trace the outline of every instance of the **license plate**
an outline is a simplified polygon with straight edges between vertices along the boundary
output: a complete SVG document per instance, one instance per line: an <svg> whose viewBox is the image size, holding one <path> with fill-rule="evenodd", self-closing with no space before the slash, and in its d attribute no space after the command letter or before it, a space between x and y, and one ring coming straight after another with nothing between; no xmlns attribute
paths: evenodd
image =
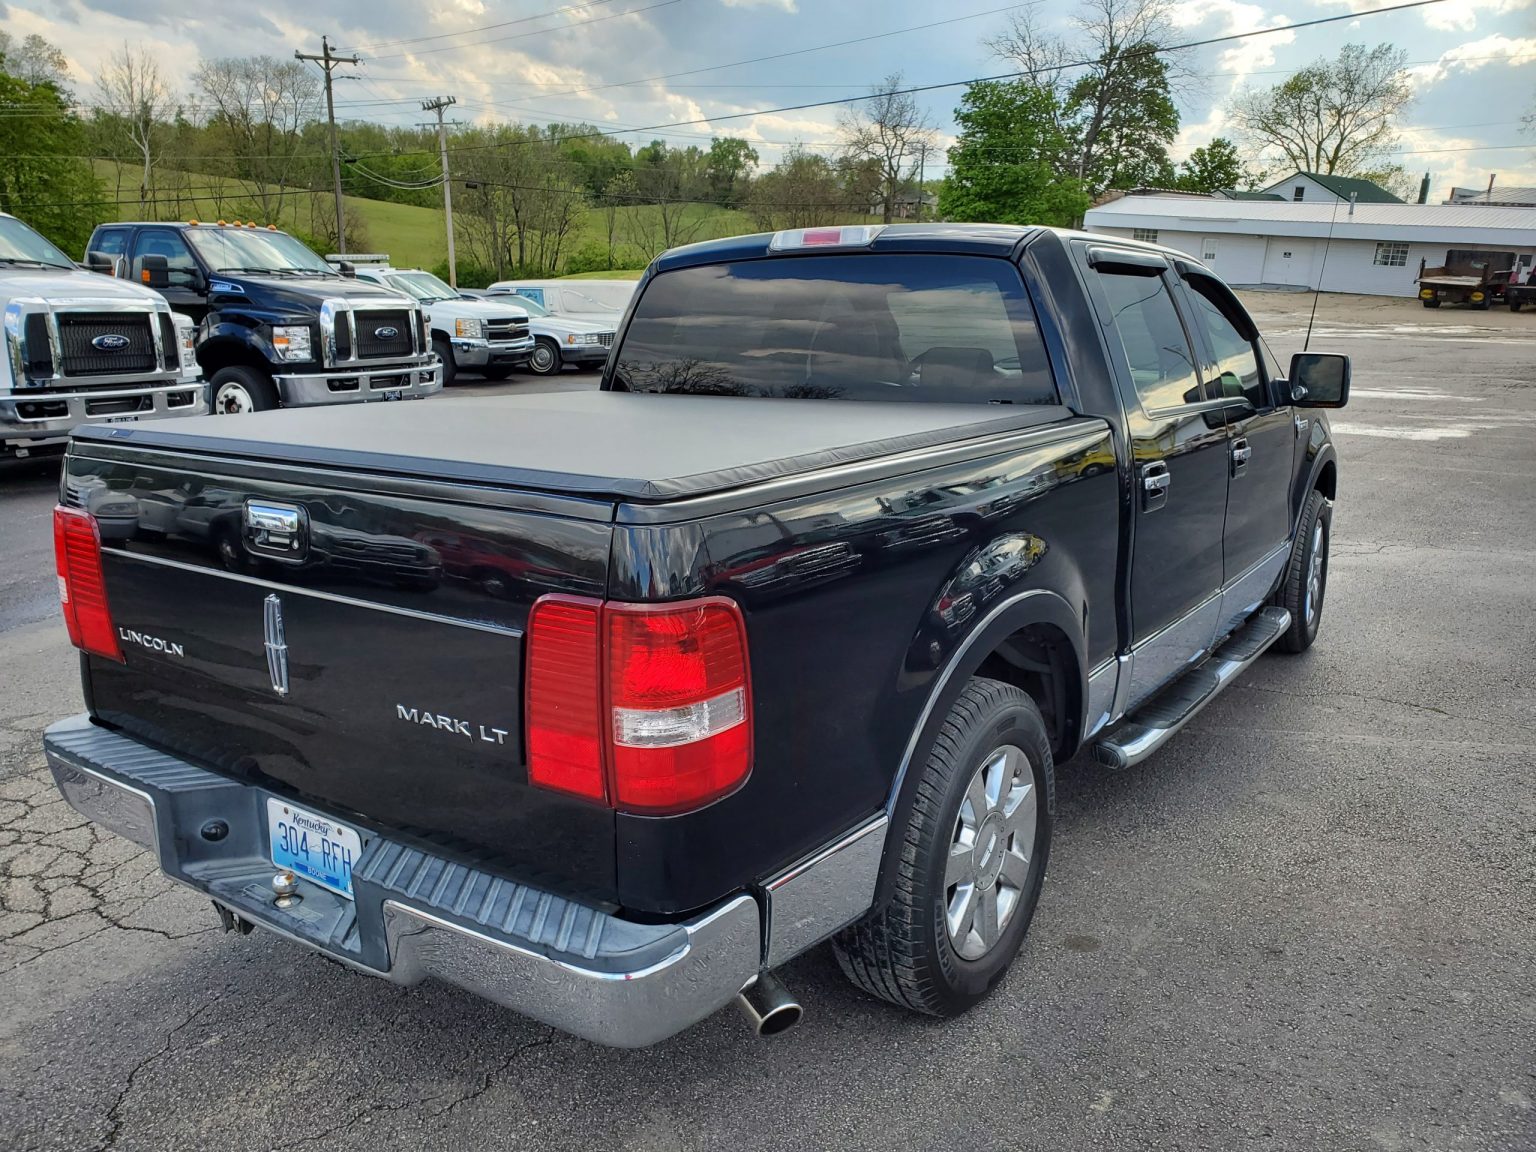
<svg viewBox="0 0 1536 1152"><path fill-rule="evenodd" d="M383 398L386 401L400 401L403 396L402 391L396 390L386 391Z"/></svg>
<svg viewBox="0 0 1536 1152"><path fill-rule="evenodd" d="M270 857L275 864L345 897L352 899L352 868L362 852L361 838L358 832L333 820L275 798L267 798Z"/></svg>
<svg viewBox="0 0 1536 1152"><path fill-rule="evenodd" d="M137 415L127 415L123 416L108 417L105 422L110 423L120 423L137 422L139 418Z"/></svg>

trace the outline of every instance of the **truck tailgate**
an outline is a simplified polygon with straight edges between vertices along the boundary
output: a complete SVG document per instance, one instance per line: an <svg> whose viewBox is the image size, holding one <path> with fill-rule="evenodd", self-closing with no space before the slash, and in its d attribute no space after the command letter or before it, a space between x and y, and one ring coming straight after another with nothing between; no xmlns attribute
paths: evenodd
<svg viewBox="0 0 1536 1152"><path fill-rule="evenodd" d="M599 502L540 499L535 511L509 492L468 507L464 493L420 483L407 495L399 484L253 465L238 459L77 446L68 463L63 501L93 512L100 528L107 595L124 662L87 657L89 703L98 720L190 760L277 791L360 826L422 843L600 901L614 893L614 819L607 809L528 786L521 729L522 632L531 602L548 591L600 597L605 589L612 508ZM283 517L298 518L291 540Z"/></svg>

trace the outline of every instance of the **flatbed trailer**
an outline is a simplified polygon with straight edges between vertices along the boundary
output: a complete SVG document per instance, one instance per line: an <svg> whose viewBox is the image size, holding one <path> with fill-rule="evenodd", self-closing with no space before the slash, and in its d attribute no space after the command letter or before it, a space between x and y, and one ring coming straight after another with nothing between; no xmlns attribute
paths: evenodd
<svg viewBox="0 0 1536 1152"><path fill-rule="evenodd" d="M1474 310L1485 310L1493 303L1504 299L1514 261L1514 254L1458 252L1447 252L1447 264L1432 268L1422 259L1417 280L1419 298L1425 308L1438 308L1443 303L1466 304Z"/></svg>

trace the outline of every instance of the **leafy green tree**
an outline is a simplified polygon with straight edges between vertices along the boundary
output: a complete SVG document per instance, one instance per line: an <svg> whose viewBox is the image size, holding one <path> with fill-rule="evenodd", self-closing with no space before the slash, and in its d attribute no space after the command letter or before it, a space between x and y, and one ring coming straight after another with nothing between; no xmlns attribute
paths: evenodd
<svg viewBox="0 0 1536 1152"><path fill-rule="evenodd" d="M759 153L744 139L733 137L713 138L705 159L705 176L712 200L726 207L735 207L740 204L751 176L759 161Z"/></svg>
<svg viewBox="0 0 1536 1152"><path fill-rule="evenodd" d="M0 105L7 113L0 117L0 210L19 216L70 254L82 254L94 225L113 215L111 207L103 202L102 188L89 163L81 158L87 151L87 131L58 82L47 77L48 46L41 40L22 56L22 65L33 74L46 77L35 81L11 74L12 56L0 57ZM10 47L8 36L0 49Z"/></svg>
<svg viewBox="0 0 1536 1152"><path fill-rule="evenodd" d="M948 154L950 171L940 196L939 215L950 220L1066 226L1075 223L1091 202L1080 179L1059 174L1070 144L1061 129L1054 94L1046 87L1019 81L990 81L969 85L954 116L961 133Z"/></svg>
<svg viewBox="0 0 1536 1152"><path fill-rule="evenodd" d="M766 231L829 224L862 217L865 210L862 206L855 212L838 170L826 157L809 151L797 144L788 149L775 167L752 182L745 206L757 226Z"/></svg>
<svg viewBox="0 0 1536 1152"><path fill-rule="evenodd" d="M1219 190L1245 188L1252 182L1235 145L1226 138L1216 137L1207 145L1194 149L1182 165L1177 186L1184 191L1211 193Z"/></svg>

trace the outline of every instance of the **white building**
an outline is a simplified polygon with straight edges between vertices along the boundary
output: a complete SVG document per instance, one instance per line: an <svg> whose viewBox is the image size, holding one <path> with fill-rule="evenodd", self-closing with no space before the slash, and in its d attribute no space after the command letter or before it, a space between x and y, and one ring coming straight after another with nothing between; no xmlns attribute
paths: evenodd
<svg viewBox="0 0 1536 1152"><path fill-rule="evenodd" d="M1088 210L1083 227L1089 231L1156 242L1191 254L1233 285L1300 287L1369 295L1414 296L1421 259L1431 266L1444 265L1448 249L1514 253L1518 263L1531 264L1536 250L1536 208L1475 205L1439 205L1311 201L1196 199L1140 195L1125 197Z"/></svg>

